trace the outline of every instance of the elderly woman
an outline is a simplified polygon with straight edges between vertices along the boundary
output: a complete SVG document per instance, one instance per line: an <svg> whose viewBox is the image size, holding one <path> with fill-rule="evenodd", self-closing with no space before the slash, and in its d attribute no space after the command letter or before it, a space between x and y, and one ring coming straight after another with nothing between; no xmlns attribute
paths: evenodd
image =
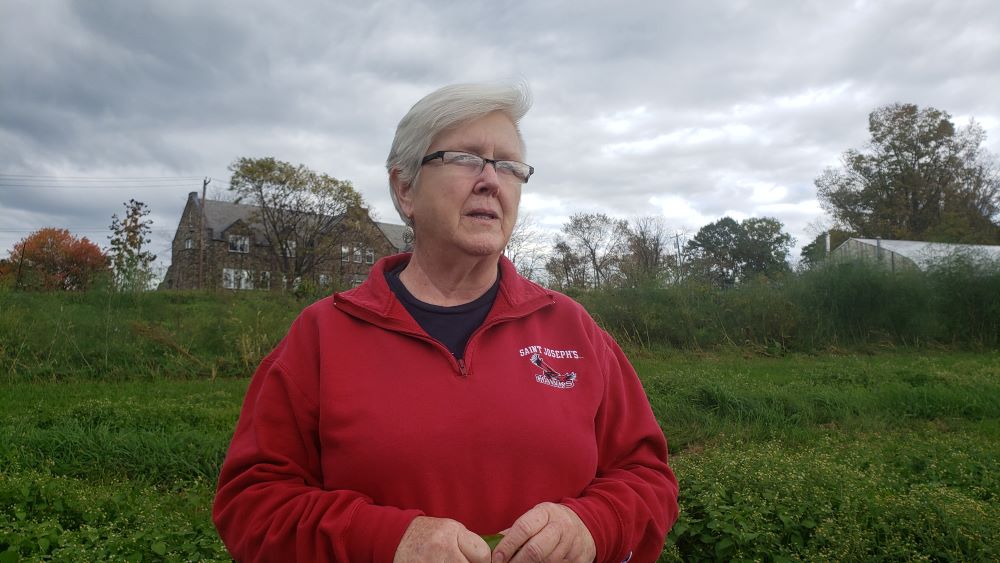
<svg viewBox="0 0 1000 563"><path fill-rule="evenodd" d="M655 561L677 513L677 483L668 465L666 444L638 378L617 344L573 300L525 280L502 254L516 222L521 191L532 175L518 125L531 103L525 86L455 85L435 91L418 102L400 122L387 162L392 198L401 216L415 231L413 252L379 260L363 285L313 304L302 313L278 347L263 361L252 380L220 478L213 515L222 539L237 560L494 562L573 561ZM504 533L492 553L481 535Z"/></svg>

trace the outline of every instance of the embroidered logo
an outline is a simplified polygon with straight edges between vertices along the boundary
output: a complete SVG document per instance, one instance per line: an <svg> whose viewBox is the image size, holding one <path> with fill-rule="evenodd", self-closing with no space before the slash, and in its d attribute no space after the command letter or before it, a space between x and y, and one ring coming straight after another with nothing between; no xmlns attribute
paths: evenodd
<svg viewBox="0 0 1000 563"><path fill-rule="evenodd" d="M570 389L574 387L577 376L575 372L571 372L561 373L556 370L545 361L540 353L533 353L530 357L530 362L534 365L542 370L542 373L536 374L534 379L539 383L561 389Z"/></svg>

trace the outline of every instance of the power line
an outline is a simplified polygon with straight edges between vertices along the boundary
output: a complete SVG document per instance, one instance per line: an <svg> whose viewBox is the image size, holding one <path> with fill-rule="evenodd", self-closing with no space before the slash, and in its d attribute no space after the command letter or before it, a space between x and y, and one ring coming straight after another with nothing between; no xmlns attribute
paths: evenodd
<svg viewBox="0 0 1000 563"><path fill-rule="evenodd" d="M42 227L34 229L0 229L0 233L33 233L43 228L53 228L64 229L73 232L112 232L112 229L108 228L78 228L57 226L59 227ZM150 229L150 233L157 232L175 232L177 228L168 228L167 227Z"/></svg>
<svg viewBox="0 0 1000 563"><path fill-rule="evenodd" d="M0 189L57 189L80 190L113 189L137 189L190 188L197 187L203 179L199 177L183 176L124 176L114 177L80 176L39 175L25 174L6 174L0 173Z"/></svg>
<svg viewBox="0 0 1000 563"><path fill-rule="evenodd" d="M5 178L13 178L21 180L67 180L90 181L161 181L169 180L184 181L200 181L202 177L169 177L165 176L157 177L101 177L79 176L58 176L36 175L6 174L0 174L0 179Z"/></svg>
<svg viewBox="0 0 1000 563"><path fill-rule="evenodd" d="M130 189L149 189L178 188L193 188L200 187L199 184L187 183L189 184L156 184L134 185L70 185L72 184L60 185L24 184L8 184L0 183L0 189L4 188L23 189L59 189L82 190Z"/></svg>

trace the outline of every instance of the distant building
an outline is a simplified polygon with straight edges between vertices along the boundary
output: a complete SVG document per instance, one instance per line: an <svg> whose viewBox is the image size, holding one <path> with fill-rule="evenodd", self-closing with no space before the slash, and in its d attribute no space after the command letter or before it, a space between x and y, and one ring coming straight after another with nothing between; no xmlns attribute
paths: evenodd
<svg viewBox="0 0 1000 563"><path fill-rule="evenodd" d="M255 220L259 208L250 205L199 198L197 192L190 192L172 243L171 262L160 289L186 289L215 288L235 290L279 290L292 287L306 280L299 279L289 280L279 267L260 223ZM323 236L331 237L323 244L333 249L335 256L324 256L308 274L309 282L318 286L351 286L361 284L378 258L409 249L408 228L402 225L373 221L365 208L352 208L342 215L331 218ZM291 260L296 256L296 242L291 240L281 255ZM204 243L204 256L199 260L199 248ZM198 236L203 219L204 231Z"/></svg>
<svg viewBox="0 0 1000 563"><path fill-rule="evenodd" d="M892 271L925 270L934 263L948 257L959 255L975 260L992 261L1000 261L1000 246L939 243L929 242L855 238L850 238L831 252L831 259L838 261L863 260L883 265Z"/></svg>

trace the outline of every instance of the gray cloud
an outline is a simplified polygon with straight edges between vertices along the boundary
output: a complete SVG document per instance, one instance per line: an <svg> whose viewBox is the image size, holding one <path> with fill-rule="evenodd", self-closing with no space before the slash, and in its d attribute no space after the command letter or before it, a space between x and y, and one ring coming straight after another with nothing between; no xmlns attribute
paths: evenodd
<svg viewBox="0 0 1000 563"><path fill-rule="evenodd" d="M524 76L531 83L537 103L522 125L537 174L526 190L525 209L550 228L575 210L599 210L622 216L662 213L679 229L692 230L726 213L776 216L805 245L807 225L821 221L812 180L845 150L866 143L867 113L879 105L900 101L933 106L986 125L990 150L1000 150L1000 110L993 95L1000 87L1000 38L993 29L1000 7L989 0L825 3L749 2L512 2L500 4L382 1L352 5L315 0L289 6L259 1L15 2L8 3L0 27L0 174L75 177L213 177L211 191L224 189L228 164L238 157L271 155L353 181L383 219L396 219L387 195L383 163L397 121L417 98L444 83ZM165 249L188 192L201 188L198 180L168 188L100 189L29 189L0 182L0 254L30 230L52 225L80 228L103 227L131 196L150 203L157 230L156 244Z"/></svg>

